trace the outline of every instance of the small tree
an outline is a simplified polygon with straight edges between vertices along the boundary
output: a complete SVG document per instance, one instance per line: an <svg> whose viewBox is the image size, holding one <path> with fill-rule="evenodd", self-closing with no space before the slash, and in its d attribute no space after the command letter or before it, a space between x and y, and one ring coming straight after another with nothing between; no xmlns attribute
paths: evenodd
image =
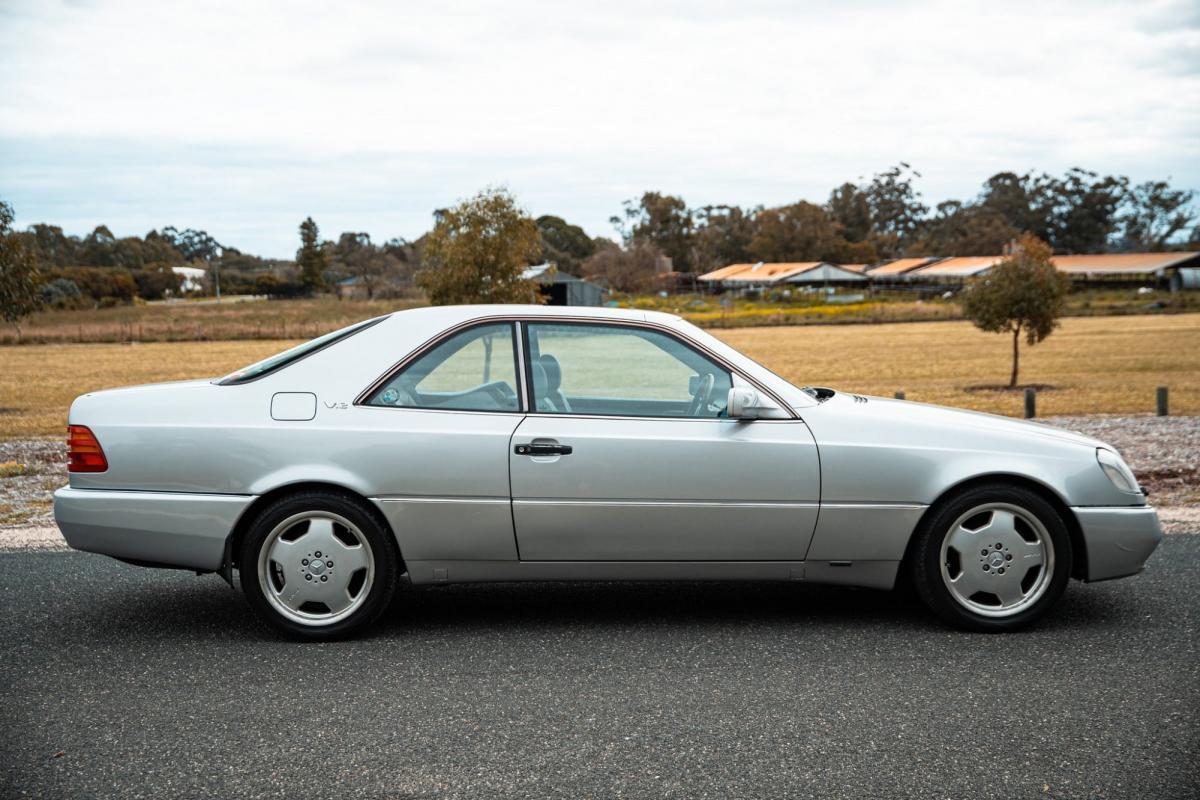
<svg viewBox="0 0 1200 800"><path fill-rule="evenodd" d="M988 332L1012 334L1013 359L1009 388L1016 388L1018 379L1020 337L1023 331L1028 345L1032 346L1048 337L1057 326L1070 283L1068 277L1058 272L1051 260L1051 247L1031 234L1025 234L1019 241L1012 255L990 269L987 273L971 282L963 295L962 306L964 314L979 328Z"/></svg>
<svg viewBox="0 0 1200 800"><path fill-rule="evenodd" d="M423 270L416 275L417 284L428 294L431 303L438 305L460 303L535 303L540 301L537 282L521 278L521 272L539 252L541 244L538 229L533 219L516 205L514 198L504 189L487 189L451 209L438 212L435 227L428 235L422 249Z"/></svg>
<svg viewBox="0 0 1200 800"><path fill-rule="evenodd" d="M320 242L318 226L312 218L308 217L299 226L301 245L296 256L297 267L300 274L300 282L310 294L318 290L324 286L323 274L328 265L327 255Z"/></svg>
<svg viewBox="0 0 1200 800"><path fill-rule="evenodd" d="M33 254L25 248L21 240L10 228L14 217L11 206L0 200L0 310L5 322L15 325L18 341L21 335L20 321L41 307L43 301L39 290L40 276Z"/></svg>

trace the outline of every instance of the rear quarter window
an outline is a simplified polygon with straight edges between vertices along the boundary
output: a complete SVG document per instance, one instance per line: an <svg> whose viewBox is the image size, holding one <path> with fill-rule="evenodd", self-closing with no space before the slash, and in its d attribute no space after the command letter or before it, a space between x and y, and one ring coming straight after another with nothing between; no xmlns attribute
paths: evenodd
<svg viewBox="0 0 1200 800"><path fill-rule="evenodd" d="M276 372L304 358L354 335L382 321L387 316L383 316L364 321L329 333L277 354L231 373L215 382L219 385L234 385L246 383Z"/></svg>

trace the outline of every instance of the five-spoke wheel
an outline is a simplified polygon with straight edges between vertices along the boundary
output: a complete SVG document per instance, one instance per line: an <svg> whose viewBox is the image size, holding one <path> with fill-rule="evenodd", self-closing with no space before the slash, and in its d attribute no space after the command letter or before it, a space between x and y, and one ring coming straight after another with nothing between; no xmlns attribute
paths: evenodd
<svg viewBox="0 0 1200 800"><path fill-rule="evenodd" d="M1057 599L1068 581L1072 555L1070 537L1058 512L1041 494L1026 488L1004 483L974 487L950 497L932 509L916 536L910 562L912 579L922 599L940 616L962 627L986 631L1008 630L1031 622Z"/></svg>
<svg viewBox="0 0 1200 800"><path fill-rule="evenodd" d="M243 589L252 605L266 621L285 632L303 638L334 638L370 622L386 605L394 590L398 570L395 544L373 511L349 496L331 492L302 492L279 500L258 515L244 540L239 565Z"/></svg>

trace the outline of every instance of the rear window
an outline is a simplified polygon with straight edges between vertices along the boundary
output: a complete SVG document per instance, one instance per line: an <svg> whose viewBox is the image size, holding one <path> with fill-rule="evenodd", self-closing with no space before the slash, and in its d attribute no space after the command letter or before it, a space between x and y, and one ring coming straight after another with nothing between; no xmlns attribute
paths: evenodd
<svg viewBox="0 0 1200 800"><path fill-rule="evenodd" d="M320 350L332 345L380 322L387 317L377 317L324 335L229 374L217 381L217 385L235 385L249 382L275 372Z"/></svg>

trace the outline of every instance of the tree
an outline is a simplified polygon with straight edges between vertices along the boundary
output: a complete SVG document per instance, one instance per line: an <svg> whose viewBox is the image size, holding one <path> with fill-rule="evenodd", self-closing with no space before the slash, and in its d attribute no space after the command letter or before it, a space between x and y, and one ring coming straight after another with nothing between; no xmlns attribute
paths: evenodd
<svg viewBox="0 0 1200 800"><path fill-rule="evenodd" d="M537 303L540 299L537 282L521 278L522 270L538 257L541 244L537 226L532 218L517 206L515 199L504 189L488 188L453 208L439 211L435 216L436 225L428 235L422 249L423 268L417 275L417 282L435 305L476 302L489 303Z"/></svg>
<svg viewBox="0 0 1200 800"><path fill-rule="evenodd" d="M693 266L697 272L706 272L735 263L743 263L749 259L748 247L755 231L754 211L749 212L737 206L718 205L704 207L693 213L695 221L693 255Z"/></svg>
<svg viewBox="0 0 1200 800"><path fill-rule="evenodd" d="M1121 217L1125 242L1128 247L1138 250L1158 251L1168 246L1173 237L1187 228L1196 218L1196 212L1190 205L1195 195L1192 191L1172 190L1167 181L1147 181L1132 188L1126 198L1128 211Z"/></svg>
<svg viewBox="0 0 1200 800"><path fill-rule="evenodd" d="M1058 272L1051 260L1052 250L1048 245L1030 234L1021 237L1013 254L973 281L963 293L962 308L965 316L979 328L988 332L1012 334L1013 359L1009 388L1016 388L1018 379L1020 337L1023 332L1030 347L1048 337L1057 326L1070 284L1068 277Z"/></svg>
<svg viewBox="0 0 1200 800"><path fill-rule="evenodd" d="M310 294L322 288L324 284L323 274L328 266L327 254L321 246L318 226L310 215L299 226L301 245L297 252L296 259L297 267L300 273L300 282Z"/></svg>
<svg viewBox="0 0 1200 800"><path fill-rule="evenodd" d="M21 334L19 321L41 307L42 299L39 291L40 277L37 265L32 253L24 247L22 240L10 229L14 216L11 206L0 200L0 311L5 321L15 327L19 340Z"/></svg>
<svg viewBox="0 0 1200 800"><path fill-rule="evenodd" d="M401 262L388 249L379 247L373 244L368 233L359 233L347 232L341 234L336 244L332 246L333 267L357 279L365 290L369 299L374 299L377 291L390 277L397 274Z"/></svg>
<svg viewBox="0 0 1200 800"><path fill-rule="evenodd" d="M1100 177L1097 173L1072 167L1062 179L1052 179L1048 185L1052 200L1051 223L1051 243L1055 253L1101 253L1107 250L1111 238L1118 228L1118 212L1128 191L1128 178L1109 176Z"/></svg>
<svg viewBox="0 0 1200 800"><path fill-rule="evenodd" d="M632 200L624 202L624 219L616 215L609 220L618 228L627 245L637 239L654 243L666 255L671 258L674 270L685 272L692 271L693 223L692 216L682 198L657 192L645 192L636 206Z"/></svg>
<svg viewBox="0 0 1200 800"><path fill-rule="evenodd" d="M862 189L871 211L871 240L882 257L892 257L900 255L916 233L928 209L920 200L920 194L914 187L914 179L921 177L909 164L903 162L877 175Z"/></svg>
<svg viewBox="0 0 1200 800"><path fill-rule="evenodd" d="M938 204L936 215L924 223L919 237L913 246L907 249L910 254L970 256L986 256L1004 252L1005 247L1021 235L1021 231L1010 225L1003 215L994 209L980 204L965 204L955 200L948 200Z"/></svg>
<svg viewBox="0 0 1200 800"><path fill-rule="evenodd" d="M653 288L657 265L663 254L655 244L644 241L635 241L626 250L616 247L604 248L583 263L583 275L588 279L601 284L614 291L632 293L643 293Z"/></svg>
<svg viewBox="0 0 1200 800"><path fill-rule="evenodd" d="M761 210L755 217L754 233L746 250L751 259L766 262L814 261L832 259L840 244L844 243L837 226L822 207L802 201L791 205Z"/></svg>
<svg viewBox="0 0 1200 800"><path fill-rule="evenodd" d="M1097 173L1073 167L1061 178L1046 175L999 173L988 179L980 196L980 204L1000 213L1012 227L1037 236L1051 245L1054 253L1098 253L1106 251L1120 221L1118 213L1128 192L1128 179L1120 176L1101 176Z"/></svg>
<svg viewBox="0 0 1200 800"><path fill-rule="evenodd" d="M568 223L560 217L545 214L535 221L542 241L541 259L555 264L560 271L573 275L578 275L582 262L595 253L596 245L580 226Z"/></svg>
<svg viewBox="0 0 1200 800"><path fill-rule="evenodd" d="M849 242L863 242L872 234L873 220L871 205L866 193L858 186L849 181L831 192L826 208L832 219L841 226L843 235Z"/></svg>

